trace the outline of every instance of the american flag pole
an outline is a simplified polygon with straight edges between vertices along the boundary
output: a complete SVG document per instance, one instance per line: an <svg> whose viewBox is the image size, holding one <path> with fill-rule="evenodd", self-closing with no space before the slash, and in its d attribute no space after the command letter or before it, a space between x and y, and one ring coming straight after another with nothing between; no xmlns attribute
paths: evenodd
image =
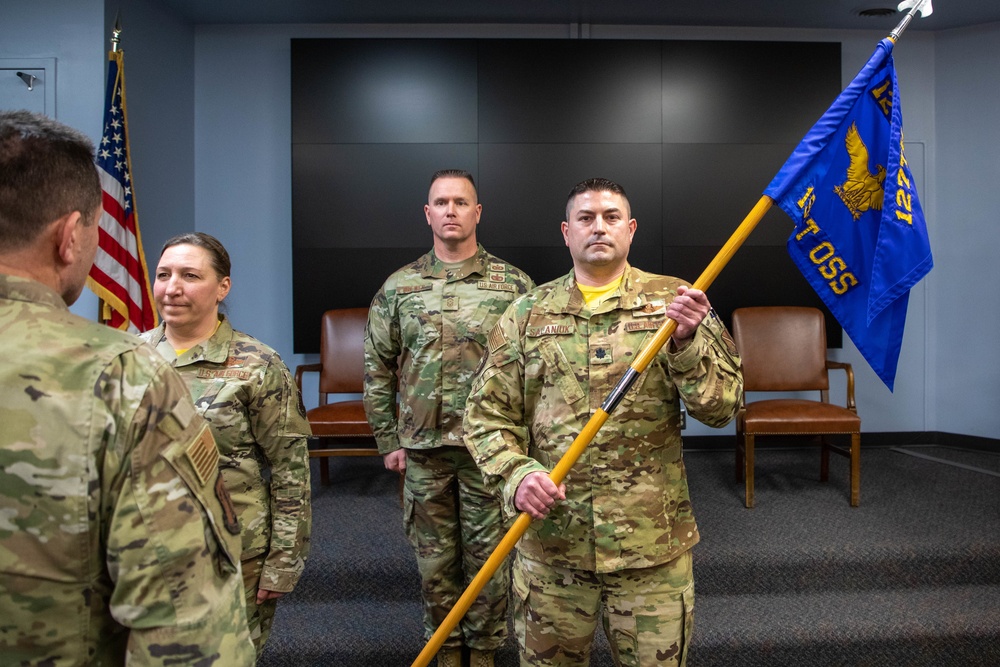
<svg viewBox="0 0 1000 667"><path fill-rule="evenodd" d="M154 328L157 324L136 212L128 136L123 59L123 53L119 48L121 29L120 19L116 19L111 41L103 130L97 153L97 165L103 194L99 248L88 277L88 286L100 297L99 320L115 328L137 332Z"/></svg>

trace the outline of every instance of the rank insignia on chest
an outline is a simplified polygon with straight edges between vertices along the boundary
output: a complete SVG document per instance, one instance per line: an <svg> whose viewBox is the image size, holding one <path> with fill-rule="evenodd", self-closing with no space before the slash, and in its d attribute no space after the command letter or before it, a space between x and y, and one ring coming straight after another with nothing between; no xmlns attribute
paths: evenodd
<svg viewBox="0 0 1000 667"><path fill-rule="evenodd" d="M603 344L591 345L590 356L590 365L612 364L613 358L610 346L608 346Z"/></svg>
<svg viewBox="0 0 1000 667"><path fill-rule="evenodd" d="M442 298L442 311L457 311L459 308L459 301L458 297L454 296L450 296Z"/></svg>

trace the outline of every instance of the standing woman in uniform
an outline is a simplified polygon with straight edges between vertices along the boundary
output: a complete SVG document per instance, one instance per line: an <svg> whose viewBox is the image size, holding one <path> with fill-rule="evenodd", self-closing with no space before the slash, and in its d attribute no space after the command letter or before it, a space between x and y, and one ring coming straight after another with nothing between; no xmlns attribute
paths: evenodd
<svg viewBox="0 0 1000 667"><path fill-rule="evenodd" d="M218 307L230 291L230 257L220 242L208 234L197 232L173 237L165 243L155 273L153 294L162 322L159 327L141 335L180 372L190 390L197 410L208 420L219 449L222 478L231 495L242 538L241 562L250 633L259 656L270 631L277 600L296 586L308 553L311 523L309 466L307 439L312 432L302 411L296 386L285 364L273 349L233 327Z"/></svg>

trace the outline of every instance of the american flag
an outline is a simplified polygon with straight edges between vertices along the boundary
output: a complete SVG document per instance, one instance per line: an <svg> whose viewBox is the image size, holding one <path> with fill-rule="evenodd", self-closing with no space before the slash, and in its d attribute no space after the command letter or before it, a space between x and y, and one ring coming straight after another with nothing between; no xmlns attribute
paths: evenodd
<svg viewBox="0 0 1000 667"><path fill-rule="evenodd" d="M97 152L97 163L103 194L103 210L100 220L100 238L98 251L88 277L88 286L105 302L101 320L113 327L134 332L141 332L154 328L157 324L135 208L129 154L125 99L125 88L122 51L111 51L109 55L109 62L103 133Z"/></svg>

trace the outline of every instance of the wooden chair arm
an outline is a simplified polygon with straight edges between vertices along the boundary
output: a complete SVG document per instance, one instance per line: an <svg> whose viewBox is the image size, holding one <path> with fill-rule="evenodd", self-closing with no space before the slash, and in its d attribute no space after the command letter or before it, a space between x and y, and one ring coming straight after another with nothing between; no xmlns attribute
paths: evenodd
<svg viewBox="0 0 1000 667"><path fill-rule="evenodd" d="M841 369L845 371L847 376L846 397L846 407L853 412L857 414L855 398L855 386L853 369L850 363L826 360L826 369Z"/></svg>
<svg viewBox="0 0 1000 667"><path fill-rule="evenodd" d="M301 397L302 389L302 376L304 372L321 372L322 368L322 363L313 363L311 364L303 364L296 367L294 378Z"/></svg>

